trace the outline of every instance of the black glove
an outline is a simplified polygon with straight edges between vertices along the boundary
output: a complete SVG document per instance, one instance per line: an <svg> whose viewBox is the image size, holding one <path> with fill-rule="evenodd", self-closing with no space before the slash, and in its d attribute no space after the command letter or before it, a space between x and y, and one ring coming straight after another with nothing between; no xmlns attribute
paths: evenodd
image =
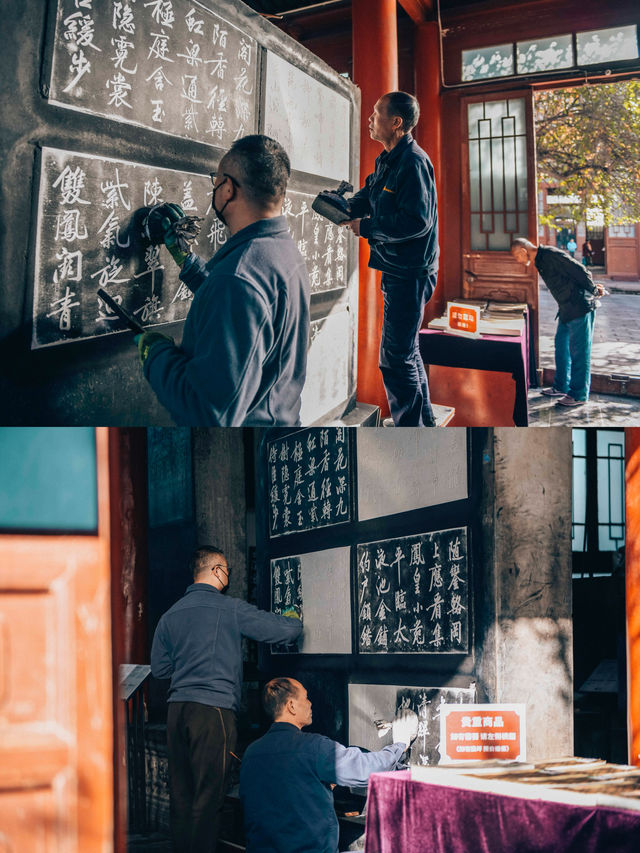
<svg viewBox="0 0 640 853"><path fill-rule="evenodd" d="M152 244L157 245L163 242L179 266L183 265L190 250L180 239L176 227L177 223L182 223L185 219L185 213L179 205L172 203L164 203L151 208L146 220L146 233Z"/></svg>

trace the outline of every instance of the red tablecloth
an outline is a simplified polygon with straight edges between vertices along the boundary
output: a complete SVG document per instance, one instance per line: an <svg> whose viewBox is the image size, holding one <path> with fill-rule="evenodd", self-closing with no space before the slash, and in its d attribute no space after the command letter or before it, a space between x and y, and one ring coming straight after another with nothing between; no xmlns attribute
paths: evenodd
<svg viewBox="0 0 640 853"><path fill-rule="evenodd" d="M366 824L366 853L638 853L640 849L640 812L602 807L589 807L521 798L413 781L408 771L392 773L375 774L370 777Z"/></svg>

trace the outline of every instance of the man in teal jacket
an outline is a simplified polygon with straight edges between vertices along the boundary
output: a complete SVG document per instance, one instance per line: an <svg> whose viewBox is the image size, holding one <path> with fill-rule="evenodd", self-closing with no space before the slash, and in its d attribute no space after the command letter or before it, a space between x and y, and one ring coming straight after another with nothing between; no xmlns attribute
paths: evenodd
<svg viewBox="0 0 640 853"><path fill-rule="evenodd" d="M527 239L520 237L514 239L510 250L514 260L525 266L534 264L558 305L558 322L554 341L556 370L553 386L542 390L543 395L557 399L558 404L567 407L583 406L589 400L591 370L590 360L596 310L600 304L599 299L605 292L604 286L593 282L590 272L580 263L558 248L551 246L536 245Z"/></svg>
<svg viewBox="0 0 640 853"><path fill-rule="evenodd" d="M182 269L179 277L195 294L186 322L180 347L169 338L151 330L137 339L144 374L160 400L178 424L188 426L293 426L299 424L300 398L305 379L309 331L310 286L305 262L291 237L286 220L281 211L290 171L289 158L280 144L266 136L252 135L236 141L221 161L214 182L212 207L232 235L208 263L177 245L174 226L183 213L177 205L163 204L150 214L164 229L166 246Z"/></svg>

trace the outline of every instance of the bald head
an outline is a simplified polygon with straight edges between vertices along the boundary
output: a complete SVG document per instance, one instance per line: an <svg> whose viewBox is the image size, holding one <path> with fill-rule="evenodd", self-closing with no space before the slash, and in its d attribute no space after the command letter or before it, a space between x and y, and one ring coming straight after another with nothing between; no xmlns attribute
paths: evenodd
<svg viewBox="0 0 640 853"><path fill-rule="evenodd" d="M513 240L510 250L513 258L517 262L527 266L535 259L538 247L528 239L523 237L518 237Z"/></svg>

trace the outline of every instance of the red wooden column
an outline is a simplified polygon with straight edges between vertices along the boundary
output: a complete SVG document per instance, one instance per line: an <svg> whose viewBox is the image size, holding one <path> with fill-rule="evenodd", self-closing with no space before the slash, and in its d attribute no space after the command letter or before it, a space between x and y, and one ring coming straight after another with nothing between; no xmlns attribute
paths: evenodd
<svg viewBox="0 0 640 853"><path fill-rule="evenodd" d="M628 763L640 766L640 428L625 429L626 459L626 538L625 557L626 579L627 645L628 698L628 736L629 750Z"/></svg>
<svg viewBox="0 0 640 853"><path fill-rule="evenodd" d="M362 186L367 175L373 171L375 159L382 150L381 144L370 139L368 129L368 119L378 98L388 92L398 90L398 62L396 0L352 0L353 51L353 79L362 92L361 112L360 178ZM357 396L359 401L379 405L384 415L388 414L388 406L378 365L378 356L383 304L380 289L380 274L368 268L369 250L366 240L359 239L359 310Z"/></svg>
<svg viewBox="0 0 640 853"><path fill-rule="evenodd" d="M444 214L442 178L443 174L442 153L442 105L440 87L440 41L437 21L420 23L415 29L414 58L415 95L421 107L421 117L415 132L417 142L428 154L433 164L439 202L438 209L440 234L444 233ZM431 320L442 313L443 303L441 279L440 273L436 290L425 311L425 321ZM444 258L441 253L440 266L442 270Z"/></svg>
<svg viewBox="0 0 640 853"><path fill-rule="evenodd" d="M114 715L114 753L115 853L124 853L126 846L127 815L128 809L127 794L125 708L119 694L119 665L125 663L146 663L149 659L146 610L148 565L147 560L147 444L145 428L109 428L108 437L110 488L111 552L111 596Z"/></svg>

